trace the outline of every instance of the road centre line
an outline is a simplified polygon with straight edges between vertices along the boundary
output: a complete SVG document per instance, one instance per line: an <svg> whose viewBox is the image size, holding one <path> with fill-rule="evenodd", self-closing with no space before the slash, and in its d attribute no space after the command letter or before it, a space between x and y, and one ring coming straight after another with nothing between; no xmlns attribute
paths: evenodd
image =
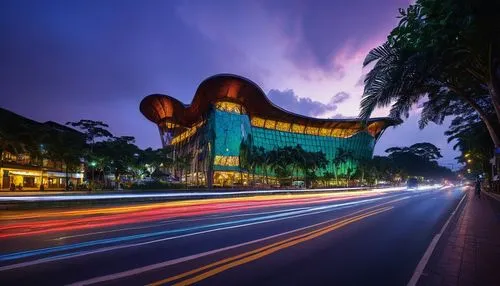
<svg viewBox="0 0 500 286"><path fill-rule="evenodd" d="M173 265L189 261L210 255L221 252L237 248L272 239L286 235L313 228L350 217L353 215L388 204L395 203L410 198L410 196L406 196L401 198L396 199L359 210L343 216L308 226L277 234L270 236L234 245L197 254L179 258L145 266L132 269L121 272L115 273L93 278L75 283L70 285L89 285L118 279L140 274Z"/></svg>
<svg viewBox="0 0 500 286"><path fill-rule="evenodd" d="M190 285L215 275L229 269L258 259L278 251L295 245L315 238L347 225L363 219L389 210L393 208L392 206L375 210L343 220L331 225L300 235L269 245L238 255L218 261L190 271L165 279L150 284L147 286L153 286L162 285L166 283L181 279L218 265L225 264L214 269L208 271L204 273L175 284L176 285Z"/></svg>

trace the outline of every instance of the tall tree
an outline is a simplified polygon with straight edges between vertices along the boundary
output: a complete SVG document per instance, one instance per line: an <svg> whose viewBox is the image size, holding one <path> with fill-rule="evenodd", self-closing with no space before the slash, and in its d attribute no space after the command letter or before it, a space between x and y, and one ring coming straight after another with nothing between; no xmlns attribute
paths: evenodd
<svg viewBox="0 0 500 286"><path fill-rule="evenodd" d="M500 15L498 1L446 0L417 0L415 4L400 10L400 23L390 34L386 43L370 51L365 60L364 66L375 64L365 79L365 90L361 104L362 110L360 115L366 119L375 107L392 105L391 116L408 117L412 105L427 98L424 104L424 115L427 109L432 110L434 114L439 110L438 115L422 121L422 127L430 119L438 123L442 122L442 118L448 116L449 108L456 104L465 103L475 110L487 127L490 136L496 146L500 146L500 133L493 127L493 123L481 103L486 99L493 106L496 114L496 122L500 121L500 103L497 90L499 74L498 57L498 28L494 28L488 20L498 19Z"/></svg>
<svg viewBox="0 0 500 286"><path fill-rule="evenodd" d="M93 154L99 162L98 168L99 166L104 175L107 169L114 174L115 182L118 185L120 181L120 177L129 173L134 165L136 165L139 158L140 149L134 144L135 140L134 137L128 136L124 136L120 137L116 137L103 141L96 142L95 145Z"/></svg>
<svg viewBox="0 0 500 286"><path fill-rule="evenodd" d="M108 139L114 137L109 130L108 132L109 125L101 121L97 121L85 119L75 122L67 122L66 124L79 129L85 134L87 143L88 143L90 148L86 153L87 169L90 164L91 168L91 189L93 188L95 176L96 159L99 159L93 153L96 142L96 140L103 139ZM104 158L100 158L101 160Z"/></svg>
<svg viewBox="0 0 500 286"><path fill-rule="evenodd" d="M465 113L461 116L457 116L451 123L449 128L445 133L448 137L448 143L454 142L453 148L461 152L461 154L456 158L459 162L464 164L466 170L471 170L472 174L483 173L490 174L489 169L489 161L492 156L493 144L484 125L475 113ZM495 127L500 129L500 125L496 125Z"/></svg>
<svg viewBox="0 0 500 286"><path fill-rule="evenodd" d="M66 125L70 125L79 129L85 134L88 143L93 144L95 143L97 139L104 139L113 137L113 135L108 131L109 125L101 121L87 120L83 119L77 122L67 122Z"/></svg>

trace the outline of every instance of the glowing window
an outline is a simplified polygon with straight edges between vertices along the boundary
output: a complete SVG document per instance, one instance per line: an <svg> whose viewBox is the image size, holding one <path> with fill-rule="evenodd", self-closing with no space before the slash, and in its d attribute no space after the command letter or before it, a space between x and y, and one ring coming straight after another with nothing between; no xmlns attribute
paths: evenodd
<svg viewBox="0 0 500 286"><path fill-rule="evenodd" d="M289 123L283 122L279 122L279 120L276 124L276 129L282 131L290 131L290 128L291 124Z"/></svg>
<svg viewBox="0 0 500 286"><path fill-rule="evenodd" d="M305 126L303 125L297 124L293 124L292 127L292 132L297 133L303 133L305 128Z"/></svg>
<svg viewBox="0 0 500 286"><path fill-rule="evenodd" d="M173 138L172 139L171 144L177 144L189 138L194 135L197 131L204 123L204 121L203 121L191 127L185 131L178 135Z"/></svg>
<svg viewBox="0 0 500 286"><path fill-rule="evenodd" d="M319 129L320 128L314 127L308 127L305 129L305 133L307 134L314 135L318 135Z"/></svg>
<svg viewBox="0 0 500 286"><path fill-rule="evenodd" d="M226 156L216 155L214 159L214 165L225 166L239 166L239 157L237 156Z"/></svg>
<svg viewBox="0 0 500 286"><path fill-rule="evenodd" d="M260 127L263 128L264 126L265 120L261 118L257 117L252 117L251 122L252 125L256 127Z"/></svg>
<svg viewBox="0 0 500 286"><path fill-rule="evenodd" d="M227 112L241 114L245 114L246 112L244 108L244 107L239 104L231 102L227 102L221 101L222 102L217 102L215 105L216 109Z"/></svg>
<svg viewBox="0 0 500 286"><path fill-rule="evenodd" d="M266 120L265 122L265 126L263 127L270 129L274 129L276 124L276 121L272 120Z"/></svg>
<svg viewBox="0 0 500 286"><path fill-rule="evenodd" d="M319 135L324 136L330 136L330 135L332 131L332 129L326 128L321 128L319 132Z"/></svg>

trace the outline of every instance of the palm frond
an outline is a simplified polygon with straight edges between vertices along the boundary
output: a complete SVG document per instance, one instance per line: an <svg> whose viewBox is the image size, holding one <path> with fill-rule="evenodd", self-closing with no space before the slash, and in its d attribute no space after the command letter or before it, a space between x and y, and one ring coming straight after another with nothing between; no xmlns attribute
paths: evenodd
<svg viewBox="0 0 500 286"><path fill-rule="evenodd" d="M382 58L390 56L393 51L393 49L388 42L385 42L385 43L373 49L368 53L363 62L364 67L373 62Z"/></svg>

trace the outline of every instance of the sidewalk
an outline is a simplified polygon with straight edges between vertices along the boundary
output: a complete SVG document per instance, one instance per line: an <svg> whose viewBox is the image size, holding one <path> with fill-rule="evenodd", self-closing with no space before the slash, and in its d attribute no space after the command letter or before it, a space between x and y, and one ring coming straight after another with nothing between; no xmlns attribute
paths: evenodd
<svg viewBox="0 0 500 286"><path fill-rule="evenodd" d="M473 190L469 190L462 209L454 217L438 243L419 280L417 285L465 285L469 286L478 285L484 286L493 285L500 285L500 197L495 198L483 192L480 199L474 195Z"/></svg>

